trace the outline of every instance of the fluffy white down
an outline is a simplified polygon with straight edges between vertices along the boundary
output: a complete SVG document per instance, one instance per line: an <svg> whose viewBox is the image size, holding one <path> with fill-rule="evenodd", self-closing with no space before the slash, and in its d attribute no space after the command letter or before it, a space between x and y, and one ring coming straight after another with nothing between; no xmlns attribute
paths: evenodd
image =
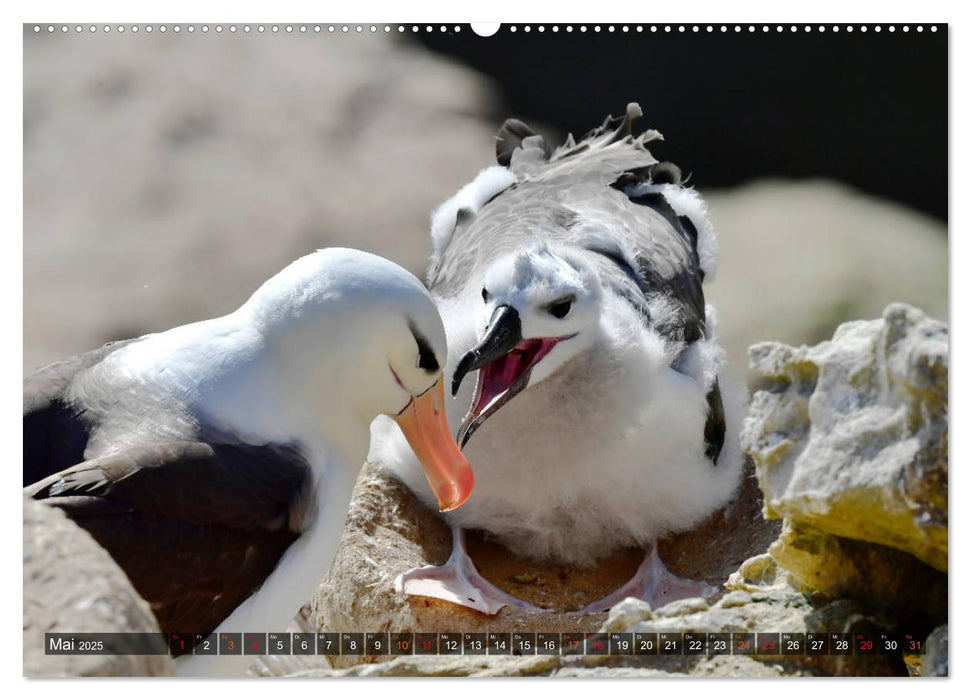
<svg viewBox="0 0 971 700"><path fill-rule="evenodd" d="M593 348L575 357L544 382L525 390L485 422L465 449L476 475L476 489L467 504L447 516L464 527L482 528L520 556L586 566L620 548L648 544L653 538L691 527L730 499L738 487L743 461L738 437L745 404L745 388L722 371L723 354L713 342L690 357L690 375L670 369L674 353L680 350L634 320L628 305L617 298L607 297ZM419 467L394 422L381 419L372 426L372 459L397 475L431 507L435 504ZM716 467L705 457L703 433L707 415L706 393L716 373L719 377L727 423L726 440ZM458 355L474 343L470 309L441 306L451 351L445 374L450 377ZM474 382L469 378L449 408L449 425L457 428L470 401Z"/></svg>

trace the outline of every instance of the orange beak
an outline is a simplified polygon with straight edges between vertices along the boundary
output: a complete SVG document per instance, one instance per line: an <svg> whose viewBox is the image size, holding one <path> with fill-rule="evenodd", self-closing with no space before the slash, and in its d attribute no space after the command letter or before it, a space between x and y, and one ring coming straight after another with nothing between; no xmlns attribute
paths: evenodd
<svg viewBox="0 0 971 700"><path fill-rule="evenodd" d="M442 381L438 380L425 394L415 397L395 419L423 467L430 486L438 499L441 511L448 511L460 507L471 496L474 480L471 466L450 434L446 416Z"/></svg>

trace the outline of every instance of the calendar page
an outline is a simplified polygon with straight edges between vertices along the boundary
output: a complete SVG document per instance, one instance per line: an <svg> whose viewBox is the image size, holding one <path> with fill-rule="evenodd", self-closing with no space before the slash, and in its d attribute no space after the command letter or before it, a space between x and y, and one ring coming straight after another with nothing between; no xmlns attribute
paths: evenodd
<svg viewBox="0 0 971 700"><path fill-rule="evenodd" d="M409 676L674 677L947 676L949 395L950 29L948 23L651 22L624 23L30 22L23 24L23 676L286 677Z"/></svg>

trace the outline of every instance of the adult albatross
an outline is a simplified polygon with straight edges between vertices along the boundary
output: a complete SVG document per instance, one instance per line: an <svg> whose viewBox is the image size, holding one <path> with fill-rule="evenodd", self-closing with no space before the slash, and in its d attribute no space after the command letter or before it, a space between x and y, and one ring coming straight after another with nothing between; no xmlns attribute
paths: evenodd
<svg viewBox="0 0 971 700"><path fill-rule="evenodd" d="M358 251L332 247L300 258L261 286L239 309L229 315L122 342L45 367L24 380L24 478L27 494L64 510L112 555L153 610L163 632L264 632L284 629L329 568L338 545L355 480L368 451L370 423L377 414L390 415L406 435L442 511L457 508L470 496L473 472L450 435L445 415L442 368L447 350L443 323L428 292L415 277L390 261ZM241 673L248 664L245 657L182 656L177 670L189 674Z"/></svg>
<svg viewBox="0 0 971 700"><path fill-rule="evenodd" d="M658 605L673 599L712 593L710 586L671 575L656 554L656 538L695 525L733 496L739 484L743 459L737 436L744 411L744 390L723 374L724 353L714 338L713 310L705 301L702 285L715 272L716 242L703 200L682 182L678 167L654 159L645 144L661 136L653 130L634 136L631 124L642 112L632 103L623 118L610 119L576 143L572 137L553 151L526 124L510 119L498 133L498 165L487 169L434 213L431 232L434 248L427 280L444 319L450 347L445 371L458 398L448 407L467 455L476 464L477 490L465 507L447 518L453 529L453 554L443 566L421 568L398 577L397 588L405 593L438 597L493 614L505 605L533 608L505 593L479 575L463 549L462 528L479 528L520 556L559 564L587 566L623 547L642 546L649 551L633 579L616 592L584 608L586 612L604 610L630 594ZM395 426L384 425L372 455L427 500L428 494Z"/></svg>

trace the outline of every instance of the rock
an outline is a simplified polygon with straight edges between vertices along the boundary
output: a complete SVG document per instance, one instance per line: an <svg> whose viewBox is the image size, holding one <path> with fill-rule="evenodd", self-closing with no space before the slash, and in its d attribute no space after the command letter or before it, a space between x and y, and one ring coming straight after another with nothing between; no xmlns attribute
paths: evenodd
<svg viewBox="0 0 971 700"><path fill-rule="evenodd" d="M429 219L432 210L494 161L494 133L507 115L489 82L478 74L391 35L292 34L266 37L226 32L195 37L168 33L39 36L24 29L24 366L28 369L105 343L227 313L241 304L256 287L294 258L324 246L351 246L382 255L423 276L430 250Z"/></svg>
<svg viewBox="0 0 971 700"><path fill-rule="evenodd" d="M925 652L922 662L922 675L929 677L948 677L948 625L943 625L934 630L927 639L925 645Z"/></svg>
<svg viewBox="0 0 971 700"><path fill-rule="evenodd" d="M637 598L629 597L619 603L610 609L607 619L601 629L606 632L621 632L639 622L652 619L653 614L649 604Z"/></svg>
<svg viewBox="0 0 971 700"><path fill-rule="evenodd" d="M600 632L725 632L854 632L859 631L892 632L895 623L853 601L841 600L819 604L810 597L789 586L779 587L774 582L768 588L760 589L753 585L751 591L734 590L711 606L682 601L670 604L652 615L636 615L637 606L625 600L619 606L624 610L612 611ZM908 675L901 657L879 656L809 656L789 657L755 654L735 669L738 675L752 676L797 675ZM723 675L714 671L726 663L741 663L738 656L708 658L708 665L697 666L692 660L701 657L682 656L676 670L694 675ZM629 624L618 624L620 618Z"/></svg>
<svg viewBox="0 0 971 700"><path fill-rule="evenodd" d="M747 561L728 582L739 593L793 588L814 594L821 616L823 600L844 599L846 605L861 604L882 618L880 629L924 635L948 617L947 555L948 551L948 332L946 326L905 304L891 304L880 319L840 325L832 339L813 347L794 348L776 343L763 343L750 349L752 368L773 384L754 396L741 439L753 458L768 518L784 518L784 528L766 554ZM834 602L825 614L840 613ZM849 620L842 612L835 618Z"/></svg>
<svg viewBox="0 0 971 700"><path fill-rule="evenodd" d="M688 612L680 615L656 616L635 623L631 626L617 631L636 632L739 632L754 631L807 632L805 617L813 612L813 608L806 596L790 588L783 591L767 591L754 594L743 593L741 597L736 592L726 596L707 609Z"/></svg>
<svg viewBox="0 0 971 700"><path fill-rule="evenodd" d="M468 552L483 575L508 593L556 612L532 614L505 608L492 617L437 599L398 596L392 589L395 576L417 566L445 563L451 548L450 532L438 515L424 507L405 487L373 465L366 465L356 486L342 542L330 572L313 597L311 617L319 630L337 631L538 632L593 632L605 624L622 625L651 616L650 607L636 601L625 601L612 612L612 622L605 613L582 615L569 612L612 592L631 577L643 559L643 552L635 549L604 560L588 570L520 559L476 531L467 534ZM672 571L681 576L705 580L719 588L746 558L765 550L778 535L781 524L763 520L757 483L750 471L736 500L691 532L681 533L659 543L660 555ZM673 615L705 608L705 600L675 601L658 611ZM342 656L330 658L335 667L344 668L379 658ZM523 583L522 572L531 573Z"/></svg>
<svg viewBox="0 0 971 700"><path fill-rule="evenodd" d="M579 615L556 613L533 615L506 607L493 617L437 599L401 596L393 591L393 580L398 574L418 566L444 563L450 553L451 541L449 529L437 515L423 506L406 488L371 464L365 466L355 488L344 534L332 568L313 598L310 615L320 631L435 631L439 632L516 631L592 631L598 628L607 614ZM621 585L639 565L635 552L619 558L603 571L575 573L557 566L543 567L517 560L504 549L473 532L467 535L468 551L484 576L511 593L538 604L572 610L609 592L611 584ZM330 657L335 669L375 661L377 657ZM512 577L525 568L538 572L545 583L517 584ZM577 596L576 589L587 591L586 596Z"/></svg>
<svg viewBox="0 0 971 700"><path fill-rule="evenodd" d="M350 677L455 676L478 677L513 677L526 676L600 678L664 678L694 676L729 677L777 677L783 675L785 670L781 664L762 663L752 658L735 656L635 657L545 656L523 657L416 657L399 658L385 662L355 666L348 669L326 670L295 674L299 677ZM807 675L797 671L794 675Z"/></svg>
<svg viewBox="0 0 971 700"><path fill-rule="evenodd" d="M787 521L779 538L769 549L770 557L789 574L789 579L798 586L831 597L849 597L876 602L893 613L903 627L921 629L928 620L947 619L948 577L906 553L888 547L831 535L808 526Z"/></svg>
<svg viewBox="0 0 971 700"><path fill-rule="evenodd" d="M381 663L358 665L346 670L312 672L298 675L302 677L341 676L375 677L396 676L514 676L547 675L561 666L560 657L547 656L517 657L502 656L492 657L413 656L399 658Z"/></svg>
<svg viewBox="0 0 971 700"><path fill-rule="evenodd" d="M748 592L770 590L780 590L790 585L790 576L788 572L779 566L774 558L769 553L763 553L747 560L739 567L738 571L732 573L725 584L727 588L742 592Z"/></svg>
<svg viewBox="0 0 971 700"><path fill-rule="evenodd" d="M657 610L654 615L656 617L673 617L682 616L704 611L709 609L709 605L707 600L703 598L689 598L670 602Z"/></svg>
<svg viewBox="0 0 971 700"><path fill-rule="evenodd" d="M111 557L82 529L77 526L60 511L29 499L24 499L23 591L24 618L23 623L24 675L29 677L126 676L172 675L175 669L169 656L116 655L45 655L44 636L46 632L127 632L161 633L147 603L139 597L124 574Z"/></svg>
<svg viewBox="0 0 971 700"><path fill-rule="evenodd" d="M717 334L730 362L744 372L749 345L770 339L791 345L814 344L831 337L839 324L854 319L876 318L893 301L908 303L939 319L948 317L948 233L946 224L896 203L870 196L838 182L819 180L766 180L725 191L703 190L719 239L719 270L713 281L705 287L705 296L718 310ZM665 133L664 124L650 124Z"/></svg>
<svg viewBox="0 0 971 700"><path fill-rule="evenodd" d="M252 666L245 672L249 676L274 677L281 676L291 676L301 673L321 669L327 669L331 667L326 658L320 655L272 654L256 657ZM293 633L306 633L315 631L314 625L310 620L310 605L304 605L285 631Z"/></svg>
<svg viewBox="0 0 971 700"><path fill-rule="evenodd" d="M794 348L777 343L761 343L750 350L751 367L774 386L755 394L743 431L743 443L754 459L768 518L785 518L839 537L879 544L905 551L939 570L947 571L948 327L908 305L891 304L880 319L842 324L831 340L812 347Z"/></svg>
<svg viewBox="0 0 971 700"><path fill-rule="evenodd" d="M726 609L733 607L739 607L751 603L753 599L749 591L732 591L723 597L720 602L721 608Z"/></svg>

